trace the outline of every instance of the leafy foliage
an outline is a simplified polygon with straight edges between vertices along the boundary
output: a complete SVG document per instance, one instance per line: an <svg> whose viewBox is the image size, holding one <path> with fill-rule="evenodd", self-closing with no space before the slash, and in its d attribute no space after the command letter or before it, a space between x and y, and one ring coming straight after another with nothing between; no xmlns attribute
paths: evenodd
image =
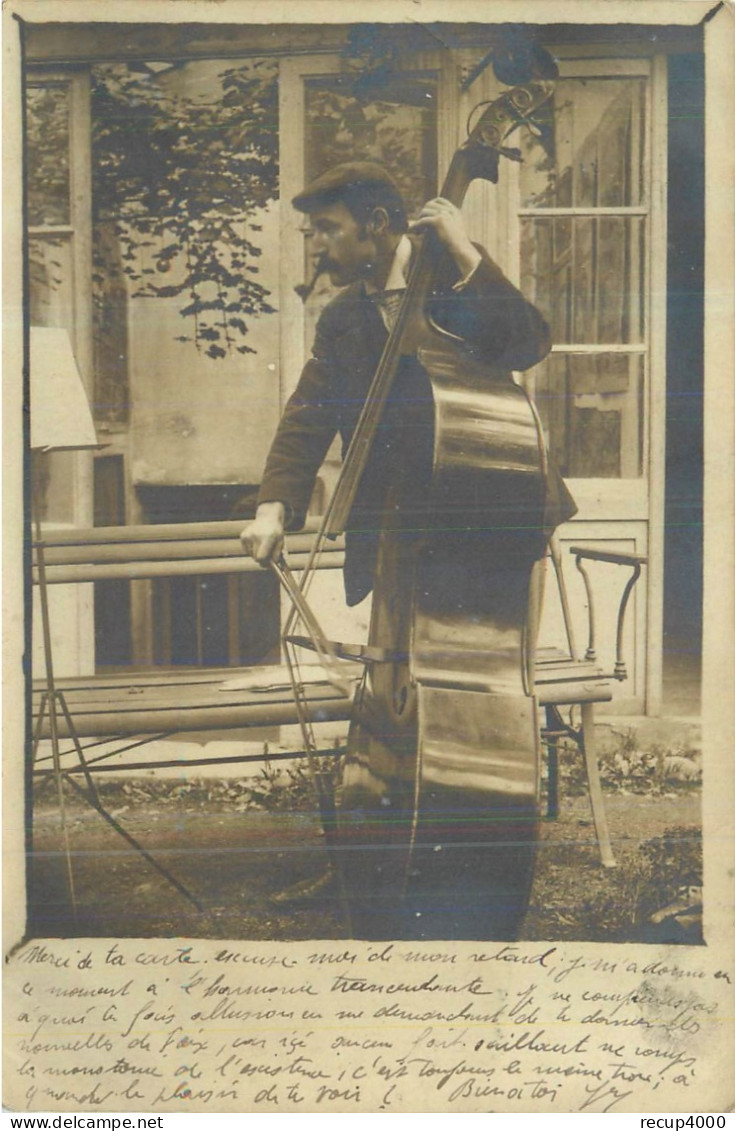
<svg viewBox="0 0 735 1131"><path fill-rule="evenodd" d="M96 229L95 283L101 288L120 270L136 284L135 296L182 298L181 314L193 322L193 336L183 335L180 340L191 340L211 358L222 358L233 348L242 353L254 351L245 341L249 317L273 312L267 289L258 281L259 212L278 197L278 116L277 73L271 61L256 60L235 68L224 69L218 76L219 94L208 99L174 92L171 83L117 64L96 66L92 78L93 134L93 219ZM121 248L119 259L103 253L110 241L99 234L101 229L112 230Z"/></svg>
<svg viewBox="0 0 735 1131"><path fill-rule="evenodd" d="M69 142L68 93L66 88L60 85L37 86L29 85L26 97L26 150L28 201L28 221L30 226L69 223Z"/></svg>
<svg viewBox="0 0 735 1131"><path fill-rule="evenodd" d="M278 198L278 74L275 62L261 59L214 71L211 64L192 63L160 70L149 65L99 64L92 69L92 158L95 337L103 362L97 367L110 378L98 398L115 420L125 415L125 392L113 372L126 351L114 326L128 279L134 296L181 299L180 313L194 329L177 340L191 341L210 358L222 358L232 351L253 352L246 339L251 318L274 312L269 293L258 278L262 245L260 221L262 210ZM311 177L336 162L360 158L381 160L390 168L410 208L416 208L435 191L436 157L433 146L435 91L407 76L408 87L395 102L379 101L380 91L373 90L367 103L355 96L354 81L385 59L383 43L375 58L345 60L349 73L307 88L307 151ZM29 195L31 223L42 224L69 222L69 129L67 93L62 85L28 89ZM35 267L44 286L59 286L59 279L49 277L50 264L40 261Z"/></svg>
<svg viewBox="0 0 735 1131"><path fill-rule="evenodd" d="M690 790L701 785L701 756L699 751L686 749L669 750L658 744L643 747L639 744L634 727L619 735L615 744L601 748L598 757L601 781L603 788L624 793L647 793L658 794L678 790ZM558 745L559 768L563 791L574 796L586 794L588 788L583 756L577 744L564 738Z"/></svg>
<svg viewBox="0 0 735 1131"><path fill-rule="evenodd" d="M646 882L642 886L638 912L639 918L644 919L663 904L673 900L682 887L701 886L703 873L702 844L702 831L686 826L674 826L664 830L663 836L653 838L641 845L641 854Z"/></svg>
<svg viewBox="0 0 735 1131"><path fill-rule="evenodd" d="M307 91L307 152L309 160L309 180L336 164L347 161L368 160L380 162L389 169L409 210L416 211L435 190L435 161L432 154L425 154L426 139L431 136L434 123L434 109L429 107L420 108L377 101L363 106L351 91L351 83L343 83L338 80L333 84L321 83Z"/></svg>
<svg viewBox="0 0 735 1131"><path fill-rule="evenodd" d="M123 781L109 780L98 783L99 793L108 807L117 807L120 813L127 804L138 805L153 804L162 808L175 807L185 811L207 805L218 811L244 812L250 810L317 812L317 799L309 765L305 758L297 756L291 761L270 761L267 742L263 749L263 764L250 775L234 778L197 778L186 775L177 782L166 779L144 778ZM332 803L339 776L340 758L343 742L338 739L330 753L315 754L312 764L314 771L319 774L321 788Z"/></svg>
<svg viewBox="0 0 735 1131"><path fill-rule="evenodd" d="M618 873L610 891L593 893L579 908L594 927L587 937L613 941L627 939L643 942L667 942L697 944L702 942L701 914L696 915L687 927L678 926L672 917L660 926L652 922L653 914L675 901L680 894L695 889L701 894L702 872L702 843L701 830L688 826L673 826L665 829L662 835L641 843L636 854L621 859Z"/></svg>
<svg viewBox="0 0 735 1131"><path fill-rule="evenodd" d="M435 133L435 106L429 101L418 107L412 104L377 101L362 102L355 94L353 72L335 77L321 78L307 85L305 102L307 179L312 179L337 163L358 160L369 160L383 163L390 171L410 213L417 213L421 205L436 192L436 156L433 144ZM321 276L307 308L314 318L336 291L325 276ZM307 259L310 253L309 236L306 245Z"/></svg>

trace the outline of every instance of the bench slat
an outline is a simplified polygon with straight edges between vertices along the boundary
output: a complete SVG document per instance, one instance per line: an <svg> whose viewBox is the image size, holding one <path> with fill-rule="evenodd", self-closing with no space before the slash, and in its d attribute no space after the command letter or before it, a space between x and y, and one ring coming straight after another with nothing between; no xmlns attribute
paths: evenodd
<svg viewBox="0 0 735 1131"><path fill-rule="evenodd" d="M76 692L87 689L98 690L109 694L121 689L126 689L131 687L164 684L172 686L190 686L203 683L220 685L223 681L235 679L246 675L250 676L262 669L256 666L246 668L236 667L189 668L185 666L173 668L165 666L157 668L142 667L125 671L69 677L55 677L55 685L58 690ZM40 694L45 688L45 679L36 679L33 686L34 694Z"/></svg>
<svg viewBox="0 0 735 1131"><path fill-rule="evenodd" d="M604 672L598 662L582 660L566 660L555 663L548 663L538 666L535 680L536 686L542 686L547 683L572 682L606 679L611 677Z"/></svg>
<svg viewBox="0 0 735 1131"><path fill-rule="evenodd" d="M265 693L260 692L222 693L216 686L194 697L189 689L166 698L160 696L160 687L135 698L137 703L109 699L87 710L83 702L78 703L71 693L65 693L65 699L79 737L110 737L148 733L272 726L295 724L299 721L295 703L289 692ZM312 686L306 689L306 699L315 718L320 722L349 720L352 701L328 684ZM57 715L60 737L69 738L70 734L64 715ZM48 718L45 714L41 734L44 739L50 737Z"/></svg>
<svg viewBox="0 0 735 1131"><path fill-rule="evenodd" d="M121 526L106 526L42 531L44 546L99 545L114 543L176 541L215 538L238 538L248 519L192 523L152 524ZM311 519L298 534L308 535L318 531L318 523Z"/></svg>
<svg viewBox="0 0 735 1131"><path fill-rule="evenodd" d="M538 704L543 707L588 703L610 702L613 697L611 682L599 680L586 683L573 682L566 681L561 683L544 685L537 688Z"/></svg>
<svg viewBox="0 0 735 1131"><path fill-rule="evenodd" d="M152 561L114 562L96 565L88 564L46 566L46 579L48 584L69 584L114 579L136 580L159 577L189 576L262 572L262 568L251 558L242 554L238 557L195 559L180 561ZM289 553L288 560L291 568L297 572L304 569L309 558L309 551ZM320 568L339 569L344 565L344 552L331 552L325 556ZM34 581L37 581L37 572L34 568Z"/></svg>
<svg viewBox="0 0 735 1131"><path fill-rule="evenodd" d="M47 570L62 565L77 564L118 563L140 561L173 561L212 558L216 559L228 557L238 558L247 557L239 538L210 539L152 542L119 542L99 544L64 546L53 546L46 549L44 560ZM309 535L296 534L287 537L287 553L309 554L314 539ZM344 540L325 543L323 553L328 554L344 551Z"/></svg>

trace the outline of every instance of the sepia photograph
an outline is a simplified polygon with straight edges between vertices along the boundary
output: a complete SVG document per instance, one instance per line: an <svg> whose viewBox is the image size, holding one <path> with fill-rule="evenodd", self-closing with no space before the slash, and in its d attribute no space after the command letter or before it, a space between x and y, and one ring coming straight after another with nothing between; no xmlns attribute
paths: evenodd
<svg viewBox="0 0 735 1131"><path fill-rule="evenodd" d="M714 145L713 111L733 97L726 62L734 9L697 0L602 5L580 0L558 21L543 3L377 5L369 23L357 4L275 5L272 23L258 2L87 5L18 0L4 18L16 164L5 161L5 243L20 274L5 292L6 599L15 652L6 650L5 759L14 800L5 817L6 951L18 946L18 979L82 966L182 965L181 1009L200 992L207 1005L188 1020L258 1022L237 995L311 994L305 988L223 986L245 964L277 965L288 983L290 953L333 968L316 997L428 993L443 1040L491 1049L485 1025L536 1024L531 984L493 1014L481 994L500 993L484 962L527 964L570 984L582 969L646 977L607 1013L557 1013L585 1033L624 1023L654 1030L670 1005L663 1052L632 1047L629 1087L584 1081L592 1111L665 1109L646 1056L694 1076L682 1035L715 1023L714 1010L650 991L655 977L721 979L701 997L733 985L719 944L731 934L731 892L721 886L734 841L721 807L732 793L727 724L715 717L732 689L732 428L715 420L732 406L732 155ZM279 1077L246 1100L214 1056L210 1089L189 1094L131 1073L126 1092L87 1078L68 1092L42 1061L60 1050L51 1043L19 1092L30 1110L252 1110L378 1110L332 1081L298 1097ZM535 1088L499 1088L496 1069L457 1069L431 1110L581 1110L552 1095L550 1068L535 1068ZM144 982L113 1022L133 1048L140 1016L172 1026L175 1013ZM588 1036L551 1050L538 1031L517 1049L582 1058ZM426 962L398 984L365 977L397 959ZM372 1013L434 1035L390 1001ZM66 1012L38 1029L88 1031ZM586 987L579 1001L611 999Z"/></svg>

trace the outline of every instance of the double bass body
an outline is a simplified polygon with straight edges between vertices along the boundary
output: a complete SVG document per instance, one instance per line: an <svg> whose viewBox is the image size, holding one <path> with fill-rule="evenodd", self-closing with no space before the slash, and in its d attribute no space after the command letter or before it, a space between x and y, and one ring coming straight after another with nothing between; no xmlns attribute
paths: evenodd
<svg viewBox="0 0 735 1131"><path fill-rule="evenodd" d="M427 322L417 354L431 386L434 421L430 491L410 498L397 487L388 501L379 546L369 641L382 658L369 664L355 707L340 790L338 840L354 935L367 938L510 938L517 934L528 899L533 866L538 785L538 741L536 711L532 695L527 628L530 576L543 536L544 483L543 448L536 416L523 390L506 375L464 357Z"/></svg>

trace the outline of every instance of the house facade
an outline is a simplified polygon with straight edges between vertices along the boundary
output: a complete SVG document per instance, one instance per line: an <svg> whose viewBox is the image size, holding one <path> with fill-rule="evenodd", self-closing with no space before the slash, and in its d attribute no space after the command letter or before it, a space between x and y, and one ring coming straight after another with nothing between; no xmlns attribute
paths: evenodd
<svg viewBox="0 0 735 1131"><path fill-rule="evenodd" d="M476 108L507 90L491 65L508 31L504 23L352 24L47 23L33 20L31 5L22 28L26 117L27 238L30 324L66 328L87 389L102 447L96 454L55 453L36 461L47 523L108 525L248 516L273 432L309 350L316 318L331 292L321 279L305 302L293 289L311 276L308 226L288 202L308 178L339 157L370 156L397 168L410 207L435 193ZM577 516L559 532L563 551L578 544L645 554L649 563L632 600L624 641L632 675L610 708L617 714L661 714L679 694L676 711L695 713L702 626L702 487L705 369L704 332L705 97L706 5L670 4L670 22L525 24L522 35L555 58L560 75L543 131L518 133L522 162L503 160L497 185L476 181L464 202L470 230L551 323L554 344L549 359L520 377L536 403L549 445L580 507ZM214 358L192 340L179 296L141 297L140 277L161 268L156 248L139 239L134 261L100 278L97 263L122 257L130 245L95 213L102 106L96 95L106 68L134 76L162 99L215 104L225 75L257 66L273 74L277 97L279 191L243 221L258 249L257 277L274 309L248 318L246 354L230 348ZM278 658L278 592L266 574L261 578L110 583L113 588L53 594L65 624L76 627L60 644L68 672L113 665L259 663ZM626 577L602 564L595 576L600 654L614 651L615 612ZM347 632L336 577L317 594L328 630ZM584 639L587 596L569 557L566 573L577 636ZM311 501L314 516L321 514L339 464L332 452ZM545 640L559 638L561 609L550 592L541 629ZM364 630L368 609L360 606L348 631Z"/></svg>

